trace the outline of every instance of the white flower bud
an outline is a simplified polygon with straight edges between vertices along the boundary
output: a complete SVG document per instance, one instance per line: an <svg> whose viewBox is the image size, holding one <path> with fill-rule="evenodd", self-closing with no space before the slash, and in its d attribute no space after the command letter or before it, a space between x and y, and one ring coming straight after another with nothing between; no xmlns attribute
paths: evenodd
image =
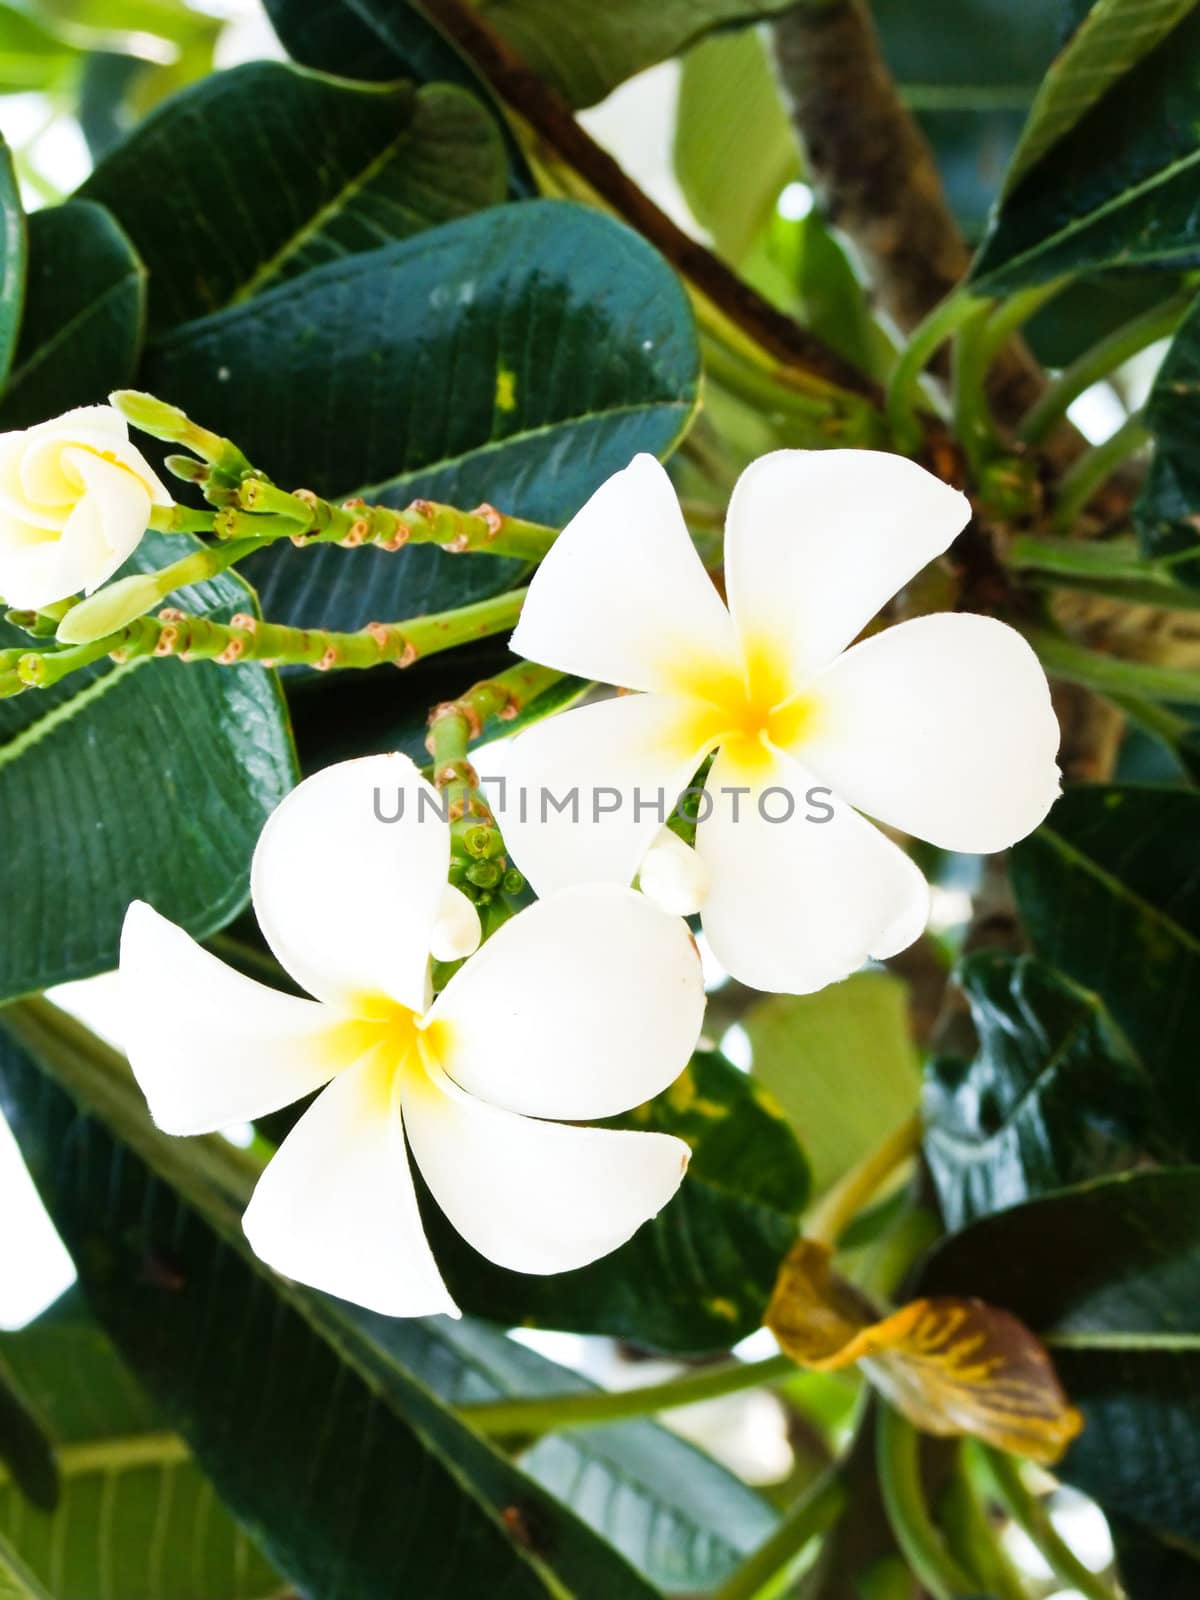
<svg viewBox="0 0 1200 1600"><path fill-rule="evenodd" d="M56 636L59 643L71 645L87 644L113 633L161 604L163 599L162 584L157 574L135 574L104 587L100 592L72 607L59 624Z"/></svg>
<svg viewBox="0 0 1200 1600"><path fill-rule="evenodd" d="M126 420L111 406L84 407L26 430L0 434L0 592L12 608L39 609L82 591L90 592L110 578L138 546L149 523L152 506L171 506L171 498L140 452L129 441Z"/></svg>
<svg viewBox="0 0 1200 1600"><path fill-rule="evenodd" d="M641 865L638 881L641 891L664 911L672 915L689 916L701 910L709 885L709 875L705 864L694 850L669 828L663 827L652 842Z"/></svg>
<svg viewBox="0 0 1200 1600"><path fill-rule="evenodd" d="M479 915L473 902L453 885L447 886L431 936L430 952L435 960L446 962L456 961L473 954L480 944L482 931Z"/></svg>

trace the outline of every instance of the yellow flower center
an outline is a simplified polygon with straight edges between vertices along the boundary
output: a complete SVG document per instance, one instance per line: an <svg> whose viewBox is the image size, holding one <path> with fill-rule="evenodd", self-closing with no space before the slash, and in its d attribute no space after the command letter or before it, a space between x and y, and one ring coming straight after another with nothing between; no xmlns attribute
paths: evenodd
<svg viewBox="0 0 1200 1600"><path fill-rule="evenodd" d="M677 692L694 703L683 737L691 749L725 747L741 765L766 769L771 763L771 747L791 750L811 726L817 707L814 696L792 691L787 664L781 652L766 645L747 649L745 672L716 661L692 660L676 672Z"/></svg>
<svg viewBox="0 0 1200 1600"><path fill-rule="evenodd" d="M417 1091L431 1085L429 1068L437 1063L448 1024L439 1021L423 1027L419 1015L382 994L369 994L358 998L358 1015L335 1024L325 1039L331 1060L342 1070L372 1057L372 1077L380 1115L389 1114L397 1075L404 1074L407 1087Z"/></svg>

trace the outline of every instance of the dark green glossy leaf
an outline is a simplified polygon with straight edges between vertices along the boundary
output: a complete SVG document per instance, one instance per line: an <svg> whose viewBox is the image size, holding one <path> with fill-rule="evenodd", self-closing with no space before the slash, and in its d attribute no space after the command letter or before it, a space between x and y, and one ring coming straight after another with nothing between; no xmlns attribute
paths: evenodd
<svg viewBox="0 0 1200 1600"><path fill-rule="evenodd" d="M450 1228L426 1194L425 1216L447 1284L462 1308L503 1323L605 1333L674 1352L726 1348L758 1328L781 1261L795 1239L798 1217L808 1198L808 1166L791 1130L771 1097L716 1053L701 1053L665 1094L608 1125L674 1133L692 1146L692 1160L679 1195L621 1249L586 1268L546 1279L507 1272L479 1256Z"/></svg>
<svg viewBox="0 0 1200 1600"><path fill-rule="evenodd" d="M1195 5L1197 0L1096 0L1080 21L1041 84L1005 179L1005 191L1011 191L1019 181L1120 77L1147 55Z"/></svg>
<svg viewBox="0 0 1200 1600"><path fill-rule="evenodd" d="M821 1193L915 1112L920 1090L919 1068L908 1029L907 990L897 978L879 972L861 973L808 996L768 996L754 1002L741 1019L751 1041L753 1077L778 1101L803 1144L812 1168L814 1192Z"/></svg>
<svg viewBox="0 0 1200 1600"><path fill-rule="evenodd" d="M1155 1538L1125 1519L1110 1515L1109 1521L1115 1547L1117 1566L1123 1591L1128 1600L1192 1600L1200 1590L1200 1549L1190 1551Z"/></svg>
<svg viewBox="0 0 1200 1600"><path fill-rule="evenodd" d="M150 325L152 335L237 303L319 265L369 250L500 201L504 192L504 158L492 120L473 98L449 86L361 85L312 75L281 63L250 63L207 79L167 102L106 158L79 191L109 206L133 239L151 274Z"/></svg>
<svg viewBox="0 0 1200 1600"><path fill-rule="evenodd" d="M404 76L423 82L447 81L478 89L478 80L456 51L408 0L291 0L264 0L265 9L288 54L302 66L370 81L383 81Z"/></svg>
<svg viewBox="0 0 1200 1600"><path fill-rule="evenodd" d="M1008 195L999 210L973 270L974 285L990 294L1003 294L1068 273L1118 265L1191 266L1200 256L1200 241L1194 205L1195 176L1200 167L1200 14L1193 11L1106 93L1078 123L1045 154Z"/></svg>
<svg viewBox="0 0 1200 1600"><path fill-rule="evenodd" d="M0 1480L0 1538L16 1549L34 1574L56 1594L80 1600L138 1596L138 1600L265 1600L280 1593L282 1582L222 1506L181 1439L166 1426L87 1311L77 1290L73 1290L21 1332L0 1335L0 1363L9 1366L45 1421L58 1456L61 1487L56 1508L42 1514L19 1502L14 1484Z"/></svg>
<svg viewBox="0 0 1200 1600"><path fill-rule="evenodd" d="M1152 1081L1095 996L1032 959L987 952L969 957L956 976L968 999L980 1046L972 1062L943 1056L928 1063L923 1101L925 1152L947 1227L954 1231L975 1218L1049 1191L1140 1163L1148 1148L1161 1148L1167 1141L1157 1121Z"/></svg>
<svg viewBox="0 0 1200 1600"><path fill-rule="evenodd" d="M1153 1079L1172 1142L1193 1158L1200 1149L1200 1081L1194 1068L1200 1039L1200 793L1178 788L1117 786L1075 788L1058 801L1046 824L1012 851L1012 882L1036 955L1100 996Z"/></svg>
<svg viewBox="0 0 1200 1600"><path fill-rule="evenodd" d="M406 77L420 83L453 83L472 92L493 118L507 153L510 193L525 198L538 192L526 161L507 122L473 68L425 17L408 0L380 3L376 0L264 0L265 9L289 55L306 67L373 82Z"/></svg>
<svg viewBox="0 0 1200 1600"><path fill-rule="evenodd" d="M470 508L485 499L510 512L556 525L565 522L601 482L641 450L667 455L691 418L698 397L699 359L690 307L678 279L651 247L625 227L581 206L542 201L497 208L385 249L318 269L236 308L171 332L151 355L144 384L233 438L278 481L332 495L360 492L395 505L420 495ZM521 566L484 555L452 557L428 547L389 553L325 549L272 551L248 568L271 619L350 627L458 606L510 586Z"/></svg>
<svg viewBox="0 0 1200 1600"><path fill-rule="evenodd" d="M1096 1499L1106 1509L1134 1520L1143 1529L1200 1547L1200 1167L1122 1174L999 1212L950 1237L932 1256L920 1275L920 1292L976 1295L1015 1313L1045 1339L1070 1398L1084 1412L1085 1428L1055 1472Z"/></svg>
<svg viewBox="0 0 1200 1600"><path fill-rule="evenodd" d="M26 263L26 226L13 159L7 146L0 137L0 381L7 375L15 353L25 289Z"/></svg>
<svg viewBox="0 0 1200 1600"><path fill-rule="evenodd" d="M1145 550L1154 557L1184 557L1173 570L1180 579L1191 584L1200 583L1200 544L1197 521L1200 501L1200 304L1192 306L1177 332L1157 374L1145 407L1145 420L1155 439L1155 455L1133 515Z"/></svg>
<svg viewBox="0 0 1200 1600"><path fill-rule="evenodd" d="M29 219L29 259L25 306L15 363L0 398L0 429L24 428L80 405L102 403L113 389L127 386L133 378L141 345L145 298L145 272L134 249L111 215L98 204L77 201L33 213Z"/></svg>
<svg viewBox="0 0 1200 1600"><path fill-rule="evenodd" d="M652 1600L653 1591L608 1546L457 1419L382 1347L368 1340L344 1305L279 1279L253 1257L242 1236L238 1212L214 1181L232 1159L221 1141L176 1141L155 1132L124 1064L43 1005L4 1019L38 1055L38 1064L9 1038L0 1048L0 1101L53 1218L74 1258L92 1310L170 1424L186 1438L223 1497L281 1572L305 1593L348 1600L373 1600L402 1588L415 1594L492 1595L499 1600L560 1600L564 1592L583 1600Z"/></svg>
<svg viewBox="0 0 1200 1600"><path fill-rule="evenodd" d="M6 1540L0 1535L0 1600L57 1600L54 1596L40 1584L34 1575L12 1549Z"/></svg>
<svg viewBox="0 0 1200 1600"><path fill-rule="evenodd" d="M59 1495L59 1478L49 1440L38 1417L32 1411L8 1355L4 1340L0 1336L0 1475L1 1493L8 1492L43 1510L52 1509Z"/></svg>
<svg viewBox="0 0 1200 1600"><path fill-rule="evenodd" d="M777 1518L766 1502L733 1474L667 1428L649 1420L638 1419L587 1429L571 1429L545 1436L519 1456L521 1469L571 1508L655 1584L671 1592L707 1590L771 1533ZM515 1396L532 1397L587 1392L595 1385L509 1338L500 1329L472 1319L389 1319L363 1313L355 1315L363 1330L448 1403L456 1406Z"/></svg>
<svg viewBox="0 0 1200 1600"><path fill-rule="evenodd" d="M209 664L147 661L120 668L107 663L72 674L57 688L0 700L0 837L5 841L0 893L5 909L5 937L0 946L0 1000L115 967L121 923L130 900L144 898L201 937L232 919L246 899L250 856L266 818L292 785L294 756L275 676L256 665L227 670ZM229 575L187 590L183 605L221 620L254 604L243 582ZM127 570L147 570L183 553L190 542L149 534ZM0 648L30 644L26 636L0 622Z"/></svg>

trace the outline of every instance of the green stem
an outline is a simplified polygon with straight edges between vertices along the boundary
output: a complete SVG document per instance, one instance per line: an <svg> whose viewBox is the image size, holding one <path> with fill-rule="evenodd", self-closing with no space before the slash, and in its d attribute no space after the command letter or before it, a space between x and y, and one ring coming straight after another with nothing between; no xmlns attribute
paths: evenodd
<svg viewBox="0 0 1200 1600"><path fill-rule="evenodd" d="M321 629L303 629L260 621L249 614L238 614L227 625L169 609L155 618L144 616L102 639L64 650L30 653L22 657L17 670L27 686L43 688L107 654L122 664L148 656L175 656L185 661L210 660L224 666L256 661L273 665L308 665L318 670L363 669L389 663L404 669L416 660L513 627L519 617L526 591L511 591L458 609L389 624L371 624L358 632L344 633Z"/></svg>
<svg viewBox="0 0 1200 1600"><path fill-rule="evenodd" d="M559 681L565 674L524 661L491 679L476 683L455 700L437 705L430 714L427 747L433 759L433 780L437 788L449 792L451 817L470 813L492 820L491 808L479 791L478 775L468 758L468 746L480 737L485 723L492 718L511 722L528 703Z"/></svg>
<svg viewBox="0 0 1200 1600"><path fill-rule="evenodd" d="M590 1391L532 1398L483 1402L460 1407L457 1414L472 1427L487 1436L537 1435L575 1427L586 1427L657 1413L780 1381L796 1374L796 1364L782 1354L751 1363L736 1361L694 1371L661 1383L622 1391Z"/></svg>
<svg viewBox="0 0 1200 1600"><path fill-rule="evenodd" d="M922 435L918 414L921 374L938 350L976 311L980 303L978 298L960 289L944 299L914 331L898 362L888 387L887 398L887 413L896 448L907 454L915 454L920 447Z"/></svg>
<svg viewBox="0 0 1200 1600"><path fill-rule="evenodd" d="M1020 438L1029 445L1040 445L1076 398L1142 350L1173 333L1192 302L1191 293L1181 292L1153 307L1110 334L1071 363L1045 392L1027 415L1020 429Z"/></svg>
<svg viewBox="0 0 1200 1600"><path fill-rule="evenodd" d="M362 499L352 499L336 505L304 490L288 493L263 480L248 478L239 486L237 499L242 512L269 514L290 525L286 531L296 544L333 543L349 548L370 544L391 552L410 544L434 543L453 554L478 551L530 561L542 560L557 536L557 529L505 515L486 503L469 512L437 502L417 499L404 509L367 505ZM218 516L215 530L222 536L227 528L242 529L235 510Z"/></svg>
<svg viewBox="0 0 1200 1600"><path fill-rule="evenodd" d="M1116 1600L1116 1590L1081 1562L1058 1533L1042 1502L1028 1492L1022 1480L1018 1464L1011 1457L972 1442L987 1483L997 1500L1032 1541L1060 1581L1089 1600Z"/></svg>
<svg viewBox="0 0 1200 1600"><path fill-rule="evenodd" d="M1009 340L1047 303L1061 292L1071 280L1069 276L1064 276L1013 294L996 309L988 321L983 343L982 359L986 368L990 367Z"/></svg>
<svg viewBox="0 0 1200 1600"><path fill-rule="evenodd" d="M912 1425L890 1406L881 1403L877 1417L876 1456L880 1487L887 1515L899 1548L915 1575L934 1600L963 1600L976 1592L974 1580L953 1560L929 1515L920 1476L919 1437Z"/></svg>
<svg viewBox="0 0 1200 1600"><path fill-rule="evenodd" d="M955 433L976 476L996 446L996 433L987 402L986 383L988 364L986 338L992 312L990 302L980 300L957 330L953 350L952 398Z"/></svg>
<svg viewBox="0 0 1200 1600"><path fill-rule="evenodd" d="M847 1495L845 1484L838 1470L830 1470L817 1479L787 1513L769 1538L740 1565L722 1585L712 1592L709 1600L767 1600L788 1580L795 1563L815 1538L827 1531L845 1509Z"/></svg>
<svg viewBox="0 0 1200 1600"><path fill-rule="evenodd" d="M922 1132L920 1117L913 1115L897 1128L831 1187L805 1218L804 1237L834 1249L847 1225L864 1207L887 1178L919 1148Z"/></svg>
<svg viewBox="0 0 1200 1600"><path fill-rule="evenodd" d="M1132 413L1108 440L1091 448L1076 460L1061 481L1052 523L1057 532L1064 534L1072 529L1077 519L1092 498L1123 462L1148 442L1151 436L1140 413Z"/></svg>
<svg viewBox="0 0 1200 1600"><path fill-rule="evenodd" d="M1102 542L1018 535L1010 542L1006 559L1014 569L1033 574L1040 585L1101 594L1132 603L1183 611L1200 609L1200 590L1175 581L1171 568L1163 561L1147 559L1133 539L1115 539Z"/></svg>
<svg viewBox="0 0 1200 1600"><path fill-rule="evenodd" d="M1087 649L1046 630L1023 627L1024 635L1035 650L1048 674L1065 682L1075 683L1111 698L1128 697L1200 706L1200 673L1121 659Z"/></svg>
<svg viewBox="0 0 1200 1600"><path fill-rule="evenodd" d="M973 1468L973 1459L963 1440L959 1446L956 1467L940 1503L940 1522L953 1557L974 1576L976 1591L1003 1600L1030 1600L1029 1590L1003 1547L977 1472Z"/></svg>

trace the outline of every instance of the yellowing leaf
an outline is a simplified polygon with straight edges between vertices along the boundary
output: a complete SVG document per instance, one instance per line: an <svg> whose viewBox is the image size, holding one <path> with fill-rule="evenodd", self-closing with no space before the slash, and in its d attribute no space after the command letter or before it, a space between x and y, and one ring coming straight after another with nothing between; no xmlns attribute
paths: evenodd
<svg viewBox="0 0 1200 1600"><path fill-rule="evenodd" d="M765 1319L787 1354L806 1368L829 1371L862 1361L864 1372L886 1398L916 1426L936 1435L972 1434L1005 1451L1051 1465L1083 1427L1079 1413L1069 1405L1044 1346L1014 1315L978 1300L952 1297L917 1299L880 1321L869 1302L850 1284L831 1271L829 1249L812 1241L800 1240L783 1265Z"/></svg>

